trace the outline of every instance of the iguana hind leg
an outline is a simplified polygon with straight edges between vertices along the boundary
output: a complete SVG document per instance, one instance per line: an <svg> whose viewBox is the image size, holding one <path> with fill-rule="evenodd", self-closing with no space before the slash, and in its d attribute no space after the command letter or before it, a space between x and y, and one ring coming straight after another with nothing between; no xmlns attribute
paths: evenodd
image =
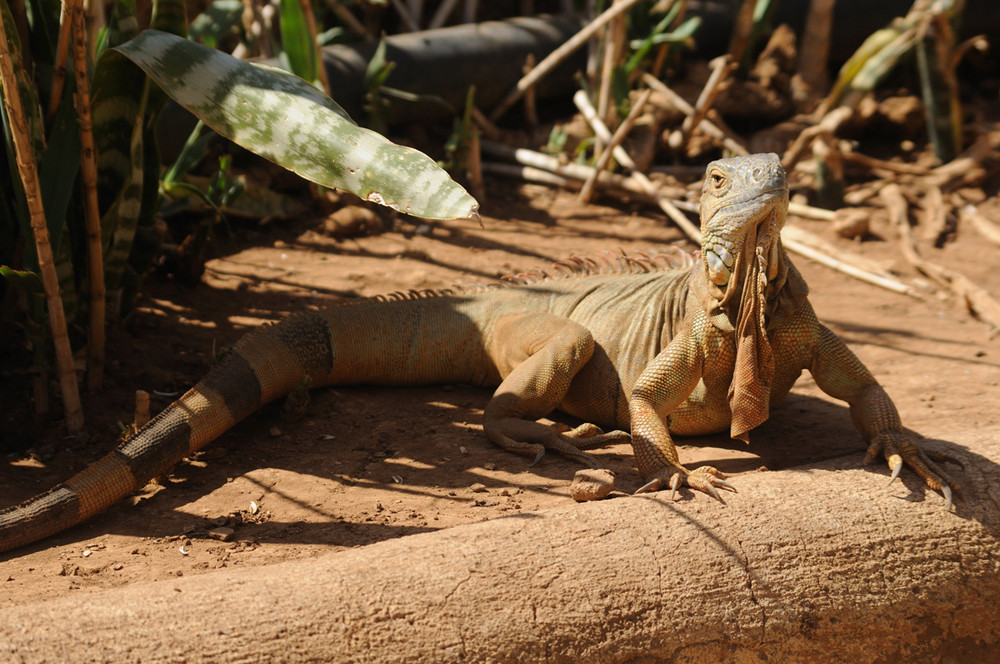
<svg viewBox="0 0 1000 664"><path fill-rule="evenodd" d="M593 354L594 340L588 329L563 317L546 313L508 315L497 321L490 335L494 341L487 349L503 380L484 411L484 429L491 440L508 451L534 457L533 464L539 462L547 448L594 468L600 467L595 458L580 450L627 440L629 435L623 431L604 432L595 425L587 423L567 433L560 433L536 420L555 410L564 398L575 375L589 360Z"/></svg>

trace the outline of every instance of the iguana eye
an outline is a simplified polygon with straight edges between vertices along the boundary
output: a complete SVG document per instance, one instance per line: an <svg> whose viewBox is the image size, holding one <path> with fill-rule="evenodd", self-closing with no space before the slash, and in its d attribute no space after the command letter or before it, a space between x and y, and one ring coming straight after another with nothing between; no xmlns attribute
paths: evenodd
<svg viewBox="0 0 1000 664"><path fill-rule="evenodd" d="M721 186L724 182L724 178L723 174L717 171L713 171L710 175L711 182L713 186L717 188Z"/></svg>

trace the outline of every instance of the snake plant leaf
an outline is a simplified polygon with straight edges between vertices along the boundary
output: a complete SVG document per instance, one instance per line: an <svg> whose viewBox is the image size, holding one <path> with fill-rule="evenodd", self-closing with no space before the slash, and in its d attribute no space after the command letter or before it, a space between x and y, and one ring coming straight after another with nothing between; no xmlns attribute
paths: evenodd
<svg viewBox="0 0 1000 664"><path fill-rule="evenodd" d="M156 30L147 30L117 49L142 68L166 93L224 137L318 184L343 190L412 215L434 219L446 219L477 216L478 203L427 156L416 150L396 145L379 135L356 125L338 105L304 80L275 68L249 64L209 48Z"/></svg>

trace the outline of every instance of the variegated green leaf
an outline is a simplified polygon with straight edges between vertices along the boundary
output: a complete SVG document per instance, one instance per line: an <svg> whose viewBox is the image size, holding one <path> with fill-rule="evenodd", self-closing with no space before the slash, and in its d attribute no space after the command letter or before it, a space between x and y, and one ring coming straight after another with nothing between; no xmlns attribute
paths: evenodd
<svg viewBox="0 0 1000 664"><path fill-rule="evenodd" d="M178 103L188 109L221 135L321 185L349 191L361 197L421 217L441 219L475 216L479 204L427 156L413 149L395 145L383 137L354 124L337 104L300 78L279 70L246 63L198 44L149 29L117 49L137 64Z"/></svg>

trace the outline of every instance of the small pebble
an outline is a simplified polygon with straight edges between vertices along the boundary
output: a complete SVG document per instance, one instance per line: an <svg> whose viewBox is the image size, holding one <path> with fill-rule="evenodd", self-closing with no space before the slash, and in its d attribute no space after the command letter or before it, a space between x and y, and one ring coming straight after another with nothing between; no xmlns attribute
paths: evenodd
<svg viewBox="0 0 1000 664"><path fill-rule="evenodd" d="M474 483L476 484L471 485L469 491L476 493L482 493L487 491L487 487L483 484L479 483Z"/></svg>

